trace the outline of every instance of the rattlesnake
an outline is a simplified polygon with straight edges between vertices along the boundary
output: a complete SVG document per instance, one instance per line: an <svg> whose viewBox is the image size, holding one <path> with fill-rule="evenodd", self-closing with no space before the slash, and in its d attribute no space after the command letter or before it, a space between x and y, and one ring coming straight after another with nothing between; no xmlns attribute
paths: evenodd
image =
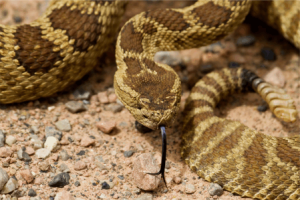
<svg viewBox="0 0 300 200"><path fill-rule="evenodd" d="M254 89L265 98L274 114L288 121L294 121L296 113L294 105L285 92L267 84L246 69L216 71L199 81L187 101L185 115L182 155L193 170L205 179L219 183L228 190L246 196L264 199L300 199L299 179L299 137L281 139L263 135L249 129L243 125L213 116L212 108L220 98L233 91L243 89ZM0 26L0 103L15 103L45 97L65 88L80 78L96 65L96 58L102 54L112 40L125 7L125 1L96 1L63 0L52 1L42 17L28 25L12 26ZM217 1L201 0L186 8L148 11L135 16L124 25L117 39L116 54L118 69L115 75L114 84L116 93L126 107L140 123L152 129L170 125L179 107L181 91L179 77L170 66L152 61L156 51L179 50L207 45L222 38L232 31L242 22L249 11L252 2L223 0ZM300 48L299 2L273 1L269 2L253 2L253 14L262 18L277 29L296 46Z"/></svg>

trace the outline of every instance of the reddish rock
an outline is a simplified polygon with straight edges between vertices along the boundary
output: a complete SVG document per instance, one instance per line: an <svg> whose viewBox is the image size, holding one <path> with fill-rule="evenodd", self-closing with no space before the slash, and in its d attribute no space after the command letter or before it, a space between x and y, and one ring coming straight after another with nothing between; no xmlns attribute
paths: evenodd
<svg viewBox="0 0 300 200"><path fill-rule="evenodd" d="M30 170L28 169L20 171L20 175L25 179L27 183L31 183L34 179L34 177Z"/></svg>
<svg viewBox="0 0 300 200"><path fill-rule="evenodd" d="M104 104L109 103L109 99L108 98L106 90L105 92L101 92L97 94L99 95L97 95L98 97L98 101L99 99L100 103Z"/></svg>
<svg viewBox="0 0 300 200"><path fill-rule="evenodd" d="M57 193L54 200L75 200L75 198L71 195L72 194L66 191L62 191L62 192Z"/></svg>
<svg viewBox="0 0 300 200"><path fill-rule="evenodd" d="M28 146L30 147L26 147L26 153L30 154L28 155L32 155L36 152L35 151L32 147Z"/></svg>
<svg viewBox="0 0 300 200"><path fill-rule="evenodd" d="M182 181L183 180L179 177L174 177L174 179L173 179L176 184L180 184Z"/></svg>
<svg viewBox="0 0 300 200"><path fill-rule="evenodd" d="M4 158L9 157L13 154L13 152L10 148L6 147L1 147L0 150L0 157Z"/></svg>
<svg viewBox="0 0 300 200"><path fill-rule="evenodd" d="M84 169L88 167L87 166L86 163L85 163L81 161L77 161L74 166L74 170L79 171Z"/></svg>
<svg viewBox="0 0 300 200"><path fill-rule="evenodd" d="M83 147L87 147L91 145L94 145L95 144L95 140L91 138L87 135L85 135L81 140L80 146L81 145Z"/></svg>
<svg viewBox="0 0 300 200"><path fill-rule="evenodd" d="M111 132L115 127L116 126L116 122L114 121L100 121L102 122L97 122L96 125L98 129L102 131L102 132L107 134Z"/></svg>
<svg viewBox="0 0 300 200"><path fill-rule="evenodd" d="M35 179L34 182L35 185L39 185L43 184L43 179L40 177L39 177Z"/></svg>
<svg viewBox="0 0 300 200"><path fill-rule="evenodd" d="M137 157L133 164L133 168L132 172L133 179L136 185L143 190L147 191L151 191L156 189L158 187L161 177L160 175L155 175L157 176L147 174L147 172L149 173L153 173L158 172L160 168L159 167L156 162L152 154L153 153L144 153Z"/></svg>
<svg viewBox="0 0 300 200"><path fill-rule="evenodd" d="M117 98L116 94L114 93L113 93L109 95L108 98L110 103L112 103L116 102Z"/></svg>

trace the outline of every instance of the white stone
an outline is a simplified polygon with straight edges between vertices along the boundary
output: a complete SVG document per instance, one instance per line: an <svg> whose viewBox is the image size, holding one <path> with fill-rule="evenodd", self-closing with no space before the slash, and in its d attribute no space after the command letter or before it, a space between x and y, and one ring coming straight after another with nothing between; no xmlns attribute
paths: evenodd
<svg viewBox="0 0 300 200"><path fill-rule="evenodd" d="M40 148L42 149L38 149L35 154L36 154L37 157L40 158L44 159L45 158L49 156L51 152L49 149L45 148Z"/></svg>
<svg viewBox="0 0 300 200"><path fill-rule="evenodd" d="M6 138L5 143L10 146L12 146L12 144L16 143L16 138L14 136L10 135L9 134Z"/></svg>
<svg viewBox="0 0 300 200"><path fill-rule="evenodd" d="M45 144L44 142L44 147L48 149L52 152L55 150L56 150L56 148L58 144L58 142L59 142L57 138L52 136L48 136L50 137L47 137Z"/></svg>

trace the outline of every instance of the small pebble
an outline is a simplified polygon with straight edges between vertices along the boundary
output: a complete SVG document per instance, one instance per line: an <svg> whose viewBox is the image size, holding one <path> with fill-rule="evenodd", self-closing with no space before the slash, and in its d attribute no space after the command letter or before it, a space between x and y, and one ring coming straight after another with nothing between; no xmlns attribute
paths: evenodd
<svg viewBox="0 0 300 200"><path fill-rule="evenodd" d="M137 198L133 199L136 200L153 200L153 195L150 193L146 193L142 194Z"/></svg>
<svg viewBox="0 0 300 200"><path fill-rule="evenodd" d="M217 195L217 196L221 196L223 193L223 188L219 185L215 183L210 183L210 185L208 189L209 194L212 196Z"/></svg>
<svg viewBox="0 0 300 200"><path fill-rule="evenodd" d="M237 39L236 44L238 46L250 46L254 44L256 40L256 38L252 35L245 35L247 36L242 36Z"/></svg>
<svg viewBox="0 0 300 200"><path fill-rule="evenodd" d="M119 175L117 176L120 180L124 180L124 176L123 175Z"/></svg>
<svg viewBox="0 0 300 200"><path fill-rule="evenodd" d="M55 137L60 141L62 137L62 132L55 129L54 127L50 126L46 126L45 131L46 137L54 136Z"/></svg>
<svg viewBox="0 0 300 200"><path fill-rule="evenodd" d="M11 156L13 153L13 151L8 147L0 147L0 157L4 158L8 157L12 157Z"/></svg>
<svg viewBox="0 0 300 200"><path fill-rule="evenodd" d="M106 182L103 182L102 185L102 189L110 189L110 185Z"/></svg>
<svg viewBox="0 0 300 200"><path fill-rule="evenodd" d="M61 150L60 152L60 156L61 160L66 161L68 160L70 156L69 156L67 151L65 150Z"/></svg>
<svg viewBox="0 0 300 200"><path fill-rule="evenodd" d="M36 152L35 151L32 147L28 146L30 147L26 147L26 152L28 155L32 155Z"/></svg>
<svg viewBox="0 0 300 200"><path fill-rule="evenodd" d="M35 149L39 149L43 147L43 142L39 139L37 135L31 135L30 138L31 136L31 141L33 144Z"/></svg>
<svg viewBox="0 0 300 200"><path fill-rule="evenodd" d="M62 192L58 192L55 196L55 199L53 200L78 200L77 198L75 199L71 193L67 191L60 191Z"/></svg>
<svg viewBox="0 0 300 200"><path fill-rule="evenodd" d="M41 149L36 150L35 154L38 158L42 158L42 159L46 158L50 155L51 151L50 150L45 148L41 148Z"/></svg>
<svg viewBox="0 0 300 200"><path fill-rule="evenodd" d="M87 168L87 167L86 163L81 161L77 161L74 166L74 170L79 171L84 169Z"/></svg>
<svg viewBox="0 0 300 200"><path fill-rule="evenodd" d="M258 111L260 112L264 112L268 109L268 105L266 104L262 104L264 105L259 105L257 108Z"/></svg>
<svg viewBox="0 0 300 200"><path fill-rule="evenodd" d="M85 111L89 108L85 107L87 106L82 103L84 102L76 101L70 101L65 104L65 105L68 111L73 112L71 113L76 113L80 112Z"/></svg>
<svg viewBox="0 0 300 200"><path fill-rule="evenodd" d="M135 127L139 132L143 133L147 133L152 131L153 130L143 125L137 121L135 121Z"/></svg>
<svg viewBox="0 0 300 200"><path fill-rule="evenodd" d="M84 135L81 140L80 146L81 145L83 147L87 147L95 144L95 140L91 138L87 135Z"/></svg>
<svg viewBox="0 0 300 200"><path fill-rule="evenodd" d="M82 150L75 155L85 155L85 151L83 150Z"/></svg>
<svg viewBox="0 0 300 200"><path fill-rule="evenodd" d="M112 103L116 102L117 98L116 94L114 93L113 93L109 95L108 98L110 103Z"/></svg>
<svg viewBox="0 0 300 200"><path fill-rule="evenodd" d="M111 132L115 127L116 126L116 122L114 121L109 121L103 122L105 121L101 121L96 123L97 128L103 132L103 133L107 134Z"/></svg>
<svg viewBox="0 0 300 200"><path fill-rule="evenodd" d="M80 88L76 89L73 93L75 99L78 100L88 100L90 98L91 94L91 92L87 90L86 90L83 88Z"/></svg>
<svg viewBox="0 0 300 200"><path fill-rule="evenodd" d="M189 194L193 194L196 190L194 185L192 184L186 184L185 189L185 193Z"/></svg>
<svg viewBox="0 0 300 200"><path fill-rule="evenodd" d="M71 130L71 126L68 119L63 119L65 120L61 120L55 123L56 128L61 131L65 131L67 132Z"/></svg>
<svg viewBox="0 0 300 200"><path fill-rule="evenodd" d="M97 96L98 96L98 99L100 103L105 104L109 103L109 99L108 98L106 90L105 92L99 92Z"/></svg>
<svg viewBox="0 0 300 200"><path fill-rule="evenodd" d="M124 153L124 157L128 157L127 158L132 156L134 153L134 151L130 150L129 151L125 151Z"/></svg>
<svg viewBox="0 0 300 200"><path fill-rule="evenodd" d="M28 169L24 169L26 170L21 170L20 173L21 176L25 179L27 183L31 183L34 179L34 177L30 170Z"/></svg>
<svg viewBox="0 0 300 200"><path fill-rule="evenodd" d="M33 159L27 154L29 153L27 153L25 148L21 148L17 153L17 155L20 160L24 160L25 162L29 162Z"/></svg>
<svg viewBox="0 0 300 200"><path fill-rule="evenodd" d="M0 131L0 147L3 147L5 144L5 135L1 129Z"/></svg>
<svg viewBox="0 0 300 200"><path fill-rule="evenodd" d="M32 129L34 134L40 133L39 132L39 128L38 127L33 125L32 127L31 125L31 129Z"/></svg>
<svg viewBox="0 0 300 200"><path fill-rule="evenodd" d="M7 183L6 183L1 191L2 194L6 194L10 193L16 189L18 188L18 181L14 178L10 178Z"/></svg>
<svg viewBox="0 0 300 200"><path fill-rule="evenodd" d="M45 161L39 163L38 165L40 170L45 172L49 170L50 169L50 165L48 161L49 160L45 160Z"/></svg>
<svg viewBox="0 0 300 200"><path fill-rule="evenodd" d="M64 186L69 184L70 177L68 173L64 172L62 173L61 173L55 176L48 184L50 187L64 187Z"/></svg>
<svg viewBox="0 0 300 200"><path fill-rule="evenodd" d="M13 18L15 22L16 23L20 23L24 20L19 16L14 16Z"/></svg>
<svg viewBox="0 0 300 200"><path fill-rule="evenodd" d="M9 178L9 177L6 171L0 167L0 191L1 191L5 184L8 182Z"/></svg>
<svg viewBox="0 0 300 200"><path fill-rule="evenodd" d="M35 191L33 189L29 189L28 194L28 196L33 197L35 197L37 195Z"/></svg>
<svg viewBox="0 0 300 200"><path fill-rule="evenodd" d="M77 181L73 184L77 187L79 187L81 185L79 181Z"/></svg>
<svg viewBox="0 0 300 200"><path fill-rule="evenodd" d="M276 55L274 51L273 50L273 49L267 47L263 47L261 50L261 54L264 59L270 61L275 61L276 59Z"/></svg>
<svg viewBox="0 0 300 200"><path fill-rule="evenodd" d="M183 180L179 177L174 177L174 181L176 184L180 184L182 181Z"/></svg>
<svg viewBox="0 0 300 200"><path fill-rule="evenodd" d="M14 136L10 135L9 134L6 138L5 142L8 146L12 146L15 142L16 144L16 138Z"/></svg>
<svg viewBox="0 0 300 200"><path fill-rule="evenodd" d="M47 137L45 144L44 142L44 147L49 150L53 152L56 150L58 143L59 142L57 138L52 136L48 136L50 137Z"/></svg>
<svg viewBox="0 0 300 200"><path fill-rule="evenodd" d="M118 113L118 112L122 111L122 110L124 106L121 105L117 103L112 103L108 105L105 107L106 110L111 111L114 113Z"/></svg>
<svg viewBox="0 0 300 200"><path fill-rule="evenodd" d="M66 164L64 163L62 163L59 167L60 171L65 172L70 172L70 170Z"/></svg>

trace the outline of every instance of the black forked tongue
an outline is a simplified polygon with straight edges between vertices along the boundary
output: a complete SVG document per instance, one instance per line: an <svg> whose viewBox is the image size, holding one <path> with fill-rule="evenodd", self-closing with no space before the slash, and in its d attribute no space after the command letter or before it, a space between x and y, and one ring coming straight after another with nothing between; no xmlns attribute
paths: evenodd
<svg viewBox="0 0 300 200"><path fill-rule="evenodd" d="M161 168L159 172L155 173L148 173L146 174L153 175L157 175L161 174L162 177L166 186L167 188L167 186L164 173L165 173L165 169L166 157L166 152L167 142L166 135L165 126L160 126L162 138L162 153Z"/></svg>

